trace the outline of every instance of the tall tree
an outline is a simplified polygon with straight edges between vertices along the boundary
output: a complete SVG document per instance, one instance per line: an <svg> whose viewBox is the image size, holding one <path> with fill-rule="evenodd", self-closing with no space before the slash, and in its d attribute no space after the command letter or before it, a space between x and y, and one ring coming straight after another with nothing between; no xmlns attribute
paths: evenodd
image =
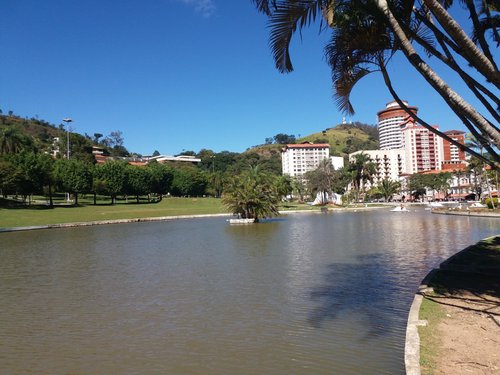
<svg viewBox="0 0 500 375"><path fill-rule="evenodd" d="M136 202L139 203L139 196L149 194L152 190L152 177L148 170L144 167L140 166L127 165L126 172L127 176L126 181L126 185L125 190L126 194L134 195L136 198Z"/></svg>
<svg viewBox="0 0 500 375"><path fill-rule="evenodd" d="M122 161L109 161L105 163L100 165L96 165L94 174L94 178L100 181L100 185L111 198L111 204L114 204L116 199L117 195L122 194L125 192L127 174L126 173L127 163Z"/></svg>
<svg viewBox="0 0 500 375"><path fill-rule="evenodd" d="M171 193L175 196L200 196L205 194L205 190L207 185L207 181L204 174L200 170L195 167L185 166L186 167L175 168L173 171L173 179L171 189Z"/></svg>
<svg viewBox="0 0 500 375"><path fill-rule="evenodd" d="M30 198L29 204L31 202L31 195L37 193L43 193L44 186L49 186L49 199L52 204L51 188L52 182L53 161L48 154L38 154L31 152L22 152L17 154L13 154L6 160L11 162L16 167L15 175L17 176L15 189L18 194L22 195L25 202L28 197Z"/></svg>
<svg viewBox="0 0 500 375"><path fill-rule="evenodd" d="M61 189L74 195L74 205L78 205L78 198L80 193L87 193L92 190L93 174L93 165L77 159L60 159L56 161L55 170L55 175Z"/></svg>
<svg viewBox="0 0 500 375"><path fill-rule="evenodd" d="M318 18L322 20L322 30L330 29L332 37L324 52L332 71L333 87L339 108L348 113L354 112L350 99L351 91L359 80L373 72L381 72L385 83L392 96L415 121L459 147L476 156L498 169L500 164L500 157L497 152L500 145L500 129L494 124L500 121L498 110L500 101L495 93L500 87L500 75L490 49L495 46L490 44L486 34L492 30L493 39L498 43L498 9L485 11L483 2L466 1L466 7L455 6L460 14L469 17L474 36L469 37L439 0L424 0L420 3L403 0L339 0L253 0L258 10L268 15L271 29L270 42L277 68L282 72L289 72L293 70L289 49L293 34L308 26ZM442 98L444 102L481 143L490 155L492 160L484 158L473 150L461 144L434 128L407 108L398 95L389 76L387 66L396 52L402 52L407 61ZM472 106L431 67L431 57L441 62L465 83L465 93L474 95L482 105L481 112ZM418 50L424 50L429 58L423 57ZM478 80L475 76L482 76L483 83Z"/></svg>
<svg viewBox="0 0 500 375"><path fill-rule="evenodd" d="M354 160L349 163L348 170L351 171L352 181L353 186L356 193L356 201L359 201L360 197L360 192L361 190L367 182L371 182L376 172L376 164L372 162L368 154L361 153L354 156Z"/></svg>
<svg viewBox="0 0 500 375"><path fill-rule="evenodd" d="M147 164L147 170L150 175L151 181L151 193L156 194L161 202L164 195L170 191L172 184L173 177L173 173L172 169L168 166L155 161Z"/></svg>

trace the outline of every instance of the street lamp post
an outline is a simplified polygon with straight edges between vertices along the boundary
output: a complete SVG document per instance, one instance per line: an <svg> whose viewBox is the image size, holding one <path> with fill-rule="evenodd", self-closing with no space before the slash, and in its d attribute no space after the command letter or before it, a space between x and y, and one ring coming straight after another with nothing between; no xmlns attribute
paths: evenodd
<svg viewBox="0 0 500 375"><path fill-rule="evenodd" d="M69 122L70 124L73 120L70 118L64 118L62 121L66 123L67 137L67 150L66 154L68 161L70 157L70 148L69 129ZM70 200L70 195L68 191L67 196L67 202L71 201Z"/></svg>
<svg viewBox="0 0 500 375"><path fill-rule="evenodd" d="M69 133L69 122L70 124L73 120L70 118L64 118L63 121L64 122L66 123L67 137L67 159L71 158L70 157L70 150Z"/></svg>

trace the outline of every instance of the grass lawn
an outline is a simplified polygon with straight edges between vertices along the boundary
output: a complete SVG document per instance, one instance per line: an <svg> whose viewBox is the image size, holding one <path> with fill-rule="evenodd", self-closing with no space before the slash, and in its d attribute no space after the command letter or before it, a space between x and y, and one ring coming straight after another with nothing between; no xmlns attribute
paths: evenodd
<svg viewBox="0 0 500 375"><path fill-rule="evenodd" d="M424 298L421 305L419 317L423 320L427 320L427 326L420 327L418 328L420 339L420 362L422 375L431 375L434 373L436 365L436 361L439 356L440 338L436 333L436 328L446 315L444 308L438 303L428 299Z"/></svg>
<svg viewBox="0 0 500 375"><path fill-rule="evenodd" d="M129 199L128 203L121 200L114 205L108 204L109 200L101 201L95 206L88 200L80 200L81 205L77 206L65 205L57 205L51 209L44 204L38 204L27 206L10 202L0 199L0 228L43 225L48 224L82 222L105 220L184 215L211 214L223 213L227 212L220 199L212 198L180 198L168 197L157 203L135 203L135 199Z"/></svg>
<svg viewBox="0 0 500 375"><path fill-rule="evenodd" d="M64 195L54 197L54 208L48 208L45 197L36 197L31 205L25 205L20 202L0 198L0 228L5 228L67 223L138 218L191 215L228 213L227 209L223 206L221 200L217 198L184 198L172 197L164 198L160 203L148 203L145 198L141 199L141 203L137 204L135 198L129 198L128 202L122 199L116 201L115 205L110 205L110 199L103 197L98 198L97 205L93 205L93 200L92 196L83 197L79 198L79 206L68 205L64 200ZM318 210L320 208L294 202L292 203L284 203L279 209L283 211L306 210Z"/></svg>

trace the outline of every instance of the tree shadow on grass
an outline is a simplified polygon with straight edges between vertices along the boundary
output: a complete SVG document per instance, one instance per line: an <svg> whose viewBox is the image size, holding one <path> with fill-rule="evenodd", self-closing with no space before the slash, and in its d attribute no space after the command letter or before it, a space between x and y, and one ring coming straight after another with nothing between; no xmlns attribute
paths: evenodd
<svg viewBox="0 0 500 375"><path fill-rule="evenodd" d="M44 210L51 209L54 208L49 206L51 205L43 204L28 204L27 202L19 201L8 199L0 198L0 208L9 209L19 209L40 210Z"/></svg>
<svg viewBox="0 0 500 375"><path fill-rule="evenodd" d="M432 290L425 290L420 293L425 298L440 304L478 313L483 313L491 317L496 324L500 326L497 319L500 315L500 236L481 241L476 244L465 249L441 264L440 269L433 271L427 284Z"/></svg>
<svg viewBox="0 0 500 375"><path fill-rule="evenodd" d="M24 202L20 200L16 200L10 199L0 198L0 208L12 210L20 209L27 210L39 210L62 209L68 209L85 207L90 206L113 206L130 205L134 206L143 205L153 205L159 203L155 201L148 202L146 201L142 201L138 203L135 201L131 201L127 202L123 201L119 201L112 204L110 200L106 201L98 201L96 204L90 203L68 204L65 202L61 204L61 202L54 202L54 206L51 206L47 203L32 203Z"/></svg>
<svg viewBox="0 0 500 375"><path fill-rule="evenodd" d="M439 304L457 308L462 310L485 314L492 318L495 323L500 326L497 320L500 315L500 277L497 275L486 275L478 273L470 273L457 271L443 270L438 270L433 275L428 286L432 287L431 291L427 290L419 293L425 298Z"/></svg>

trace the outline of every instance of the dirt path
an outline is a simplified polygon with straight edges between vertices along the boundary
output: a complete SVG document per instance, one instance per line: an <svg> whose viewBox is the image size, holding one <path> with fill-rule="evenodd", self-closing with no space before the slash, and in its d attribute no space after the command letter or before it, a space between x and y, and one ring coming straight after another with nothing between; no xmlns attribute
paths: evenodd
<svg viewBox="0 0 500 375"><path fill-rule="evenodd" d="M489 295L475 295L469 292L465 292L440 299L439 303L444 307L445 315L437 327L437 333L441 339L440 353L436 365L435 374L500 374L500 299Z"/></svg>
<svg viewBox="0 0 500 375"><path fill-rule="evenodd" d="M500 375L500 235L486 242L481 242L463 251L442 264L440 269L433 275L429 284L432 290L423 294L425 299L431 304L432 313L425 317L428 321L427 333L422 334L421 351L430 353L429 358L425 358L426 363L422 365L422 374L489 374Z"/></svg>

